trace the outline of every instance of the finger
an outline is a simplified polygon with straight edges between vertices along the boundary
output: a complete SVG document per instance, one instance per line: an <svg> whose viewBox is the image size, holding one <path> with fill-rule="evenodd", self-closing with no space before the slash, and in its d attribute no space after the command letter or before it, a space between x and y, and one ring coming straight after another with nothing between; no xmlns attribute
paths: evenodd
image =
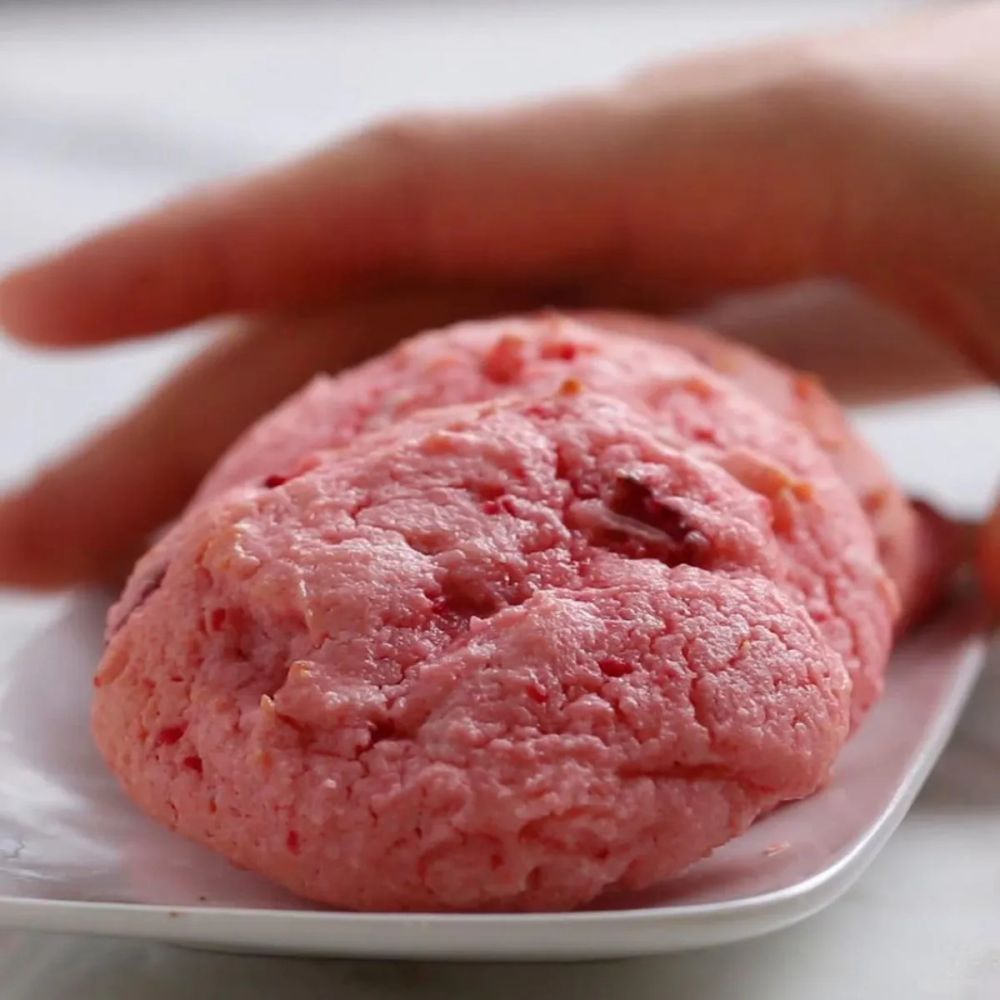
<svg viewBox="0 0 1000 1000"><path fill-rule="evenodd" d="M546 143L529 168L522 146L532 129L530 113L490 128L478 119L388 123L291 165L240 182L214 187L167 205L12 274L0 284L0 321L12 334L50 345L81 344L178 326L211 314L279 308L316 299L332 300L370 281L395 281L408 271L420 277L474 271L473 261L460 262L463 251L472 249L480 263L485 253L498 261L525 257L524 245L513 247L515 230L536 246L543 235L547 246L536 251L538 256L558 255L553 230L535 212L552 192L552 182L542 190L531 188L547 173L558 174L559 142ZM559 124L564 139L568 127L564 110L536 116ZM564 247L586 228L562 225L559 240ZM435 248L447 228L455 241L449 251ZM558 199L565 218L573 214L568 196Z"/></svg>
<svg viewBox="0 0 1000 1000"><path fill-rule="evenodd" d="M329 314L305 319L292 317L257 322L223 337L181 369L135 411L104 430L15 493L0 500L0 583L32 587L54 587L114 576L139 553L150 532L181 509L208 468L242 429L317 372L355 363L409 333L465 316L491 311L497 304L522 305L496 290L438 291L349 305Z"/></svg>
<svg viewBox="0 0 1000 1000"><path fill-rule="evenodd" d="M826 261L831 180L840 181L843 146L809 125L813 108L797 93L798 59L788 52L767 62L738 53L726 58L742 72L693 75L681 66L676 95L621 90L486 115L418 118L379 126L289 166L175 202L13 274L0 285L0 321L14 334L45 344L79 344L169 328L216 313L260 309L349 295L383 281L501 281L554 282L610 279L655 291L660 302L690 301L723 287L752 285L813 272Z"/></svg>

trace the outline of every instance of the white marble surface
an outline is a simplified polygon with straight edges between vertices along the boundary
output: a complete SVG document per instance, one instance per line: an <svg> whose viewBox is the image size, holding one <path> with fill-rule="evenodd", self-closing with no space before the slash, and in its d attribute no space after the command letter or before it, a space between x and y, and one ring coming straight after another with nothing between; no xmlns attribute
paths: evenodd
<svg viewBox="0 0 1000 1000"><path fill-rule="evenodd" d="M705 0L698 2L543 2L195 3L4 3L0 0L0 267L203 178L278 158L374 115L400 107L469 104L604 80L649 57L772 31L842 22L913 4L875 0ZM757 942L688 956L580 966L479 966L312 962L212 955L136 943L0 932L0 997L16 1000L188 997L439 997L532 995L739 998L870 998L892 991L912 999L986 1000L1000 995L1000 743L993 720L1000 705L998 662L978 690L963 726L917 806L874 867L844 900L802 926ZM11 481L77 434L125 406L188 349L197 335L74 355L34 355L0 341L0 425L5 457L0 483ZM989 392L863 415L866 426L906 478L968 514L983 509L998 472L1000 405ZM52 615L55 602L4 594L0 601L0 652L7 653Z"/></svg>

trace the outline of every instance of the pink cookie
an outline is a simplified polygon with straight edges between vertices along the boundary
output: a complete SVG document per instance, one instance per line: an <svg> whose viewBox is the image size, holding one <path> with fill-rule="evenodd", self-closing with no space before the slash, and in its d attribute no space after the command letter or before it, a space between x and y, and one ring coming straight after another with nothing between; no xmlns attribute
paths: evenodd
<svg viewBox="0 0 1000 1000"><path fill-rule="evenodd" d="M639 889L666 878L742 831L761 812L822 784L847 732L850 684L842 660L792 594L793 552L774 531L774 504L705 455L679 450L650 417L570 383L559 396L429 411L333 451L319 452L264 484L238 488L194 508L141 562L109 620L109 645L96 680L94 728L99 747L133 798L160 821L306 896L337 906L370 909L553 909L584 904L608 889Z"/></svg>
<svg viewBox="0 0 1000 1000"><path fill-rule="evenodd" d="M593 390L618 397L656 416L659 426L682 444L724 464L753 489L769 497L778 541L792 557L788 586L803 603L847 665L854 683L853 708L856 722L878 696L890 648L896 605L875 551L871 531L848 487L805 428L778 416L681 348L607 333L581 320L555 315L464 324L411 339L393 351L335 378L321 377L249 431L222 460L204 484L200 498L210 497L234 484L263 481L269 474L284 474L313 450L344 445L362 433L428 407L486 399L516 392L549 393L571 376Z"/></svg>

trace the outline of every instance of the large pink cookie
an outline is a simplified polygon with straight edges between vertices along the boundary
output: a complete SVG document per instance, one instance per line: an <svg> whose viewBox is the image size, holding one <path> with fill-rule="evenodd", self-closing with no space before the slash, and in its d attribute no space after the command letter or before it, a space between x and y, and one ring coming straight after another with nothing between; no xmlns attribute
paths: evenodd
<svg viewBox="0 0 1000 1000"><path fill-rule="evenodd" d="M789 553L792 566L788 583L848 665L854 684L853 707L856 722L878 696L892 639L895 599L877 557L870 528L851 491L809 433L795 422L780 417L681 348L606 332L571 317L553 315L464 324L411 339L393 351L335 378L321 377L249 431L223 459L204 485L198 502L234 484L263 481L270 474L283 474L314 449L341 446L363 431L383 426L427 407L492 398L514 392L549 393L568 377L655 415L661 429L725 465L754 489L770 497L778 542Z"/></svg>
<svg viewBox="0 0 1000 1000"><path fill-rule="evenodd" d="M648 887L704 856L779 802L808 794L823 782L848 730L850 684L843 662L790 592L792 552L774 533L775 500L754 491L709 458L678 450L648 416L570 384L558 396L431 411L299 463L299 468L199 504L141 562L109 621L109 644L95 683L94 729L99 746L135 801L160 821L304 895L341 907L376 909L553 909L583 904L608 889Z"/></svg>

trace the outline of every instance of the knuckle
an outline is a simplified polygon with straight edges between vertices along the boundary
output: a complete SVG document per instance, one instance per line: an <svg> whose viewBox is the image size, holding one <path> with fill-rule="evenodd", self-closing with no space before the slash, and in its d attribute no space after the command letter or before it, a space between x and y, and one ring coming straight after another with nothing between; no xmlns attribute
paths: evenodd
<svg viewBox="0 0 1000 1000"><path fill-rule="evenodd" d="M366 128L360 135L360 141L379 157L395 161L411 162L425 160L437 145L448 129L448 122L443 116L431 113L411 112L384 119Z"/></svg>

